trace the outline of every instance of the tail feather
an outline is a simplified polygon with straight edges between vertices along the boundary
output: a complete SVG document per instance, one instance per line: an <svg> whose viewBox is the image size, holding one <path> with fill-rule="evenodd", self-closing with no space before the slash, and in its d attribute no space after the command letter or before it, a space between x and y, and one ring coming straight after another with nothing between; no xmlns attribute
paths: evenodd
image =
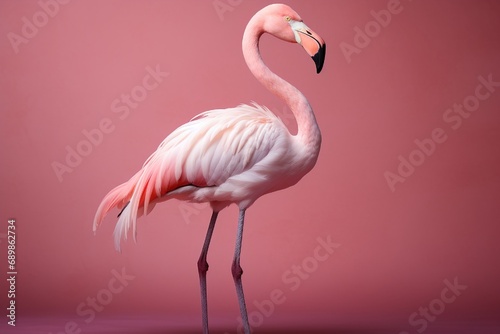
<svg viewBox="0 0 500 334"><path fill-rule="evenodd" d="M140 174L139 172L128 181L116 187L109 192L103 199L97 210L94 220L93 224L93 228L94 234L104 218L109 211L115 207L122 209L129 203L131 197L134 190L136 181L139 178Z"/></svg>
<svg viewBox="0 0 500 334"><path fill-rule="evenodd" d="M114 230L115 246L118 251L120 250L120 239L127 239L127 232L132 228L134 240L136 240L137 231L136 226L137 218L141 216L145 213L151 212L162 193L161 187L165 185L165 189L169 189L169 182L163 184L157 180L163 178L158 172L158 166L150 161L154 159L150 159L139 172L134 175L130 180L112 189L103 199L96 213L93 228L95 232L107 213L115 207L122 209L118 216L119 218Z"/></svg>

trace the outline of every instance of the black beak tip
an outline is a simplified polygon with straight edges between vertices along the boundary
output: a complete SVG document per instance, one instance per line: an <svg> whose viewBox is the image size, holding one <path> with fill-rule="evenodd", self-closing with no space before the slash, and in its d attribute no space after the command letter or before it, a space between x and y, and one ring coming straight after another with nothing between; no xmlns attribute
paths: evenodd
<svg viewBox="0 0 500 334"><path fill-rule="evenodd" d="M313 56L312 57L316 65L316 69L318 74L320 73L323 67L324 62L326 53L326 44L323 44L319 49L317 53Z"/></svg>

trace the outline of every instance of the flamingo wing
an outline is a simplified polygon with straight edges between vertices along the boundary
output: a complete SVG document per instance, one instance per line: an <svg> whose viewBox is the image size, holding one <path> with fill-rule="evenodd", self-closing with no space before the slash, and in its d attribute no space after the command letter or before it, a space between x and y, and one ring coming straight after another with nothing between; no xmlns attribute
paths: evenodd
<svg viewBox="0 0 500 334"><path fill-rule="evenodd" d="M128 181L112 190L106 195L97 211L94 223L94 232L108 211L114 207L123 208L115 229L115 243L118 249L121 238L126 236L131 225L136 236L136 219L144 212L149 213L157 202L174 197L199 202L216 200L209 196L203 196L203 189L209 189L212 196L214 189L223 184L230 178L250 170L268 155L284 131L288 134L286 127L279 118L268 109L256 104L252 106L243 104L235 108L211 110L200 114L175 130L160 144L158 148L146 161L141 170Z"/></svg>

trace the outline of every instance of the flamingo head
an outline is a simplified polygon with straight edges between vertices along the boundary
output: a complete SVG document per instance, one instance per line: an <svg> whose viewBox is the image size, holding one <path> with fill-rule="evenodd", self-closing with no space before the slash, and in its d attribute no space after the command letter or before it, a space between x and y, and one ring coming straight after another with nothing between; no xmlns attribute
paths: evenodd
<svg viewBox="0 0 500 334"><path fill-rule="evenodd" d="M326 44L322 38L307 26L306 26L301 18L293 9L286 5L282 4L274 4L266 7L262 10L265 18L263 24L263 30L285 41L296 43L300 44L314 61L316 65L317 73L320 73L322 69L326 52Z"/></svg>

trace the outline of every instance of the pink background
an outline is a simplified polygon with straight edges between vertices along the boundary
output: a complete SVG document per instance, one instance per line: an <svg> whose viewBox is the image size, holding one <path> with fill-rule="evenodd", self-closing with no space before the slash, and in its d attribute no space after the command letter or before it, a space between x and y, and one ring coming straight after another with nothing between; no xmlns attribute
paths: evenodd
<svg viewBox="0 0 500 334"><path fill-rule="evenodd" d="M300 14L308 26L323 37L329 46L323 73L315 75L314 64L300 47L265 36L260 46L268 66L298 87L313 105L323 134L323 146L316 168L295 187L263 197L248 211L242 254L243 278L249 312L256 312L255 303L269 299L272 290L282 290L286 299L257 325L257 332L290 332L301 327L306 332L372 333L387 327L384 333L416 333L419 328L408 321L412 313L440 298L446 280L468 286L424 329L427 334L470 328L475 333L496 333L500 330L499 207L500 189L500 86L479 104L478 108L455 129L442 118L448 109L474 95L480 76L500 82L500 1L400 1L400 11L381 29L370 12L387 9L387 1L285 1ZM140 219L138 243L126 242L122 255L114 251L112 237L117 211L108 216L95 237L92 232L92 219L99 202L109 189L131 177L168 133L201 111L256 101L273 109L293 130L295 126L283 104L259 85L248 72L239 48L246 21L268 1L222 1L228 10L218 14L212 1L75 1L60 5L57 12L15 51L7 34L22 34L23 16L33 23L33 15L42 10L37 1L0 1L0 185L0 264L5 273L7 219L17 219L17 325L13 333L59 333L72 320L84 332L115 332L160 333L162 329L201 331L197 263L210 214L209 207L172 201L157 206L150 216ZM235 332L239 313L230 271L238 211L232 206L221 213L209 255L209 307L212 325L221 332ZM407 159L417 147L414 141L428 139L435 128L442 128L447 137L403 183L396 183L392 192L383 174L387 171L397 173L400 155ZM67 146L74 149L86 139L82 131L96 129L104 118L110 120L112 127L71 172L63 173L59 181L52 163L66 164ZM112 104L123 94L129 94L156 65L169 75L129 112L113 113ZM75 311L88 297L105 296L115 270L133 277L91 321ZM283 278L289 270L302 263L317 264L294 291ZM368 22L372 39L347 58L341 50L347 44L355 46L355 26L363 29ZM341 245L324 261L311 260L320 237ZM2 278L0 288L2 333L6 327L7 286Z"/></svg>

